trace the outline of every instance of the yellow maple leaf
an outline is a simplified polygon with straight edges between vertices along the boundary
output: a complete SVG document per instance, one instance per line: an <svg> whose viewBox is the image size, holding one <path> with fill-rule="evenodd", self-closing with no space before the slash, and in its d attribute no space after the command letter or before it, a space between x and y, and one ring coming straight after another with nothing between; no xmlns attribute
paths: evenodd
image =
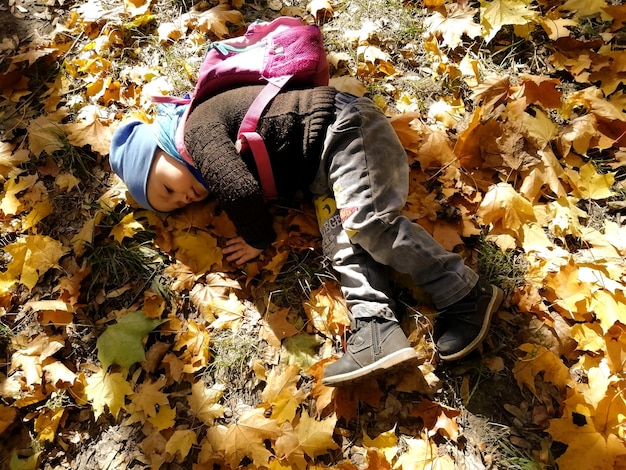
<svg viewBox="0 0 626 470"><path fill-rule="evenodd" d="M555 41L560 38L569 37L572 33L571 27L579 26L579 22L575 20L567 18L563 18L560 13L559 13L554 10L550 10L536 20L538 22L551 40Z"/></svg>
<svg viewBox="0 0 626 470"><path fill-rule="evenodd" d="M151 423L154 427L160 431L174 427L175 424L176 410L172 408L168 405L163 405L165 406L160 406L156 414L152 416L148 417L147 421Z"/></svg>
<svg viewBox="0 0 626 470"><path fill-rule="evenodd" d="M55 185L62 191L69 193L73 189L80 183L80 179L68 172L65 172L58 175L55 179Z"/></svg>
<svg viewBox="0 0 626 470"><path fill-rule="evenodd" d="M307 411L303 410L300 419L293 428L291 422L286 422L283 427L283 432L276 440L275 449L279 458L288 462L296 469L304 469L308 468L308 464L305 455L312 458L326 453L330 450L339 448L333 438L333 434L337 418L334 414L322 421L318 421L308 415Z"/></svg>
<svg viewBox="0 0 626 470"><path fill-rule="evenodd" d="M519 236L523 225L530 222L535 222L536 220L532 204L518 193L509 183L499 183L490 187L479 207L476 213L482 219L485 224L493 224L499 228L512 231Z"/></svg>
<svg viewBox="0 0 626 470"><path fill-rule="evenodd" d="M113 239L120 243L121 243L125 237L132 238L135 234L135 233L144 229L141 223L140 223L135 220L134 213L129 213L117 224L111 229L109 236L113 237Z"/></svg>
<svg viewBox="0 0 626 470"><path fill-rule="evenodd" d="M28 161L29 159L29 152L25 149L14 151L14 145L6 142L0 142L0 176L4 178L16 176L21 170L17 169L19 165Z"/></svg>
<svg viewBox="0 0 626 470"><path fill-rule="evenodd" d="M560 358L543 346L530 344L520 345L519 349L527 354L524 357L516 361L513 371L515 377L520 386L525 385L536 395L535 378L540 372L544 372L543 380L549 382L562 389L563 389L572 382L569 373L568 367L562 362Z"/></svg>
<svg viewBox="0 0 626 470"><path fill-rule="evenodd" d="M15 215L19 213L21 203L16 196L19 193L34 186L38 179L37 175L27 175L20 177L18 176L5 182L1 196L0 209L5 215Z"/></svg>
<svg viewBox="0 0 626 470"><path fill-rule="evenodd" d="M596 429L592 420L580 414L568 414L563 417L550 420L550 425L546 430L554 440L567 444L567 450L556 460L560 468L585 468L608 469L616 468L614 464L617 456L626 455L626 447L622 439L613 434L606 436Z"/></svg>
<svg viewBox="0 0 626 470"><path fill-rule="evenodd" d="M101 370L87 378L87 385L85 388L86 395L92 404L94 415L96 419L103 413L107 407L109 411L114 418L119 414L119 411L125 407L125 398L133 393L132 388L121 373L117 372L108 374L105 370Z"/></svg>
<svg viewBox="0 0 626 470"><path fill-rule="evenodd" d="M541 161L536 165L524 179L520 188L519 193L530 201L534 202L538 200L543 194L542 190L547 186L558 198L565 197L567 193L561 181L561 177L564 175L564 171L558 160L549 146L548 146L536 152L541 156Z"/></svg>
<svg viewBox="0 0 626 470"><path fill-rule="evenodd" d="M39 441L46 441L50 442L54 441L58 427L65 414L66 409L62 407L52 409L48 408L38 414L34 422L34 429Z"/></svg>
<svg viewBox="0 0 626 470"><path fill-rule="evenodd" d="M568 0L558 8L558 9L561 14L564 12L574 12L574 18L580 19L584 17L596 15L597 13L601 13L602 19L604 21L608 21L612 18L603 10L608 6L605 0Z"/></svg>
<svg viewBox="0 0 626 470"><path fill-rule="evenodd" d="M53 213L54 210L49 200L43 200L45 201L38 202L32 207L28 213L22 220L22 227L24 230L28 230L36 225L42 220L49 215Z"/></svg>
<svg viewBox="0 0 626 470"><path fill-rule="evenodd" d="M44 361L63 348L65 344L62 338L58 336L48 336L45 334L41 334L33 339L28 339L22 336L15 338L14 343L16 350L12 356L11 365L11 370L21 369L25 375L26 383L30 385L42 382L43 374L43 365Z"/></svg>
<svg viewBox="0 0 626 470"><path fill-rule="evenodd" d="M272 304L270 304L266 315L264 315L263 321L259 335L260 338L265 340L272 346L276 348L280 348L282 339L298 334L301 330L289 320L290 308L277 308Z"/></svg>
<svg viewBox="0 0 626 470"><path fill-rule="evenodd" d="M447 454L440 457L436 444L431 442L426 438L422 439L414 438L408 438L406 442L408 450L400 456L394 465L393 469L412 470L435 469L442 470L453 470L454 463Z"/></svg>
<svg viewBox="0 0 626 470"><path fill-rule="evenodd" d="M332 282L325 282L318 288L311 292L308 300L303 303L304 310L307 316L317 330L329 339L344 332L346 326L350 325L349 313L342 295L337 285Z"/></svg>
<svg viewBox="0 0 626 470"><path fill-rule="evenodd" d="M225 410L223 406L218 403L224 393L225 387L223 384L215 384L211 387L206 387L202 381L197 381L192 386L191 395L187 395L187 400L193 414L206 424L212 425L216 419L223 416Z"/></svg>
<svg viewBox="0 0 626 470"><path fill-rule="evenodd" d="M203 274L210 271L214 268L220 268L222 264L222 250L217 245L217 239L205 231L187 231L176 231L174 234L174 245L177 250L176 254L176 258L189 267L197 274Z"/></svg>
<svg viewBox="0 0 626 470"><path fill-rule="evenodd" d="M591 160L577 170L571 169L566 169L565 171L571 183L574 185L575 189L572 194L577 197L584 199L605 199L610 197L614 194L611 188L615 180L615 175L611 173L602 174L598 173L593 162Z"/></svg>
<svg viewBox="0 0 626 470"><path fill-rule="evenodd" d="M176 429L167 442L165 449L167 453L176 458L176 462L182 463L188 454L192 446L197 444L197 438L196 433L192 430L186 430Z"/></svg>
<svg viewBox="0 0 626 470"><path fill-rule="evenodd" d="M536 20L539 16L539 12L531 7L532 0L492 0L494 1L481 0L481 6L480 11L481 15L481 24L484 29L483 36L488 43L504 25L527 25Z"/></svg>
<svg viewBox="0 0 626 470"><path fill-rule="evenodd" d="M438 38L443 46L447 46L453 49L462 44L462 37L464 34L471 38L475 38L481 34L481 27L472 20L478 10L465 3L447 3L445 6L445 16L441 10L433 12L424 22L424 26Z"/></svg>
<svg viewBox="0 0 626 470"><path fill-rule="evenodd" d="M579 268L574 260L570 259L568 263L561 267L559 271L555 273L549 273L545 278L545 285L547 289L544 295L550 301L576 320L588 321L591 319L589 306L591 295L592 285L588 283L579 281L578 272Z"/></svg>
<svg viewBox="0 0 626 470"><path fill-rule="evenodd" d="M147 417L156 416L159 408L163 406L169 405L168 395L161 391L166 384L166 377L162 377L155 381L148 380L142 383L138 386L137 391L131 394L131 398L134 412L141 412Z"/></svg>
<svg viewBox="0 0 626 470"><path fill-rule="evenodd" d="M266 379L267 384L261 395L266 410L271 406L272 410L272 418L276 419L278 423L293 420L297 409L304 399L306 395L303 391L296 387L300 379L300 368L296 365L280 366L273 367Z"/></svg>
<svg viewBox="0 0 626 470"><path fill-rule="evenodd" d="M267 466L271 455L265 444L265 439L274 439L281 434L281 429L275 420L265 417L265 410L261 408L255 408L244 412L239 420L227 426L223 425L213 426L208 429L206 438L213 451L223 455L227 463L233 468L237 468L245 457L250 458L258 467Z"/></svg>
<svg viewBox="0 0 626 470"><path fill-rule="evenodd" d="M209 357L209 335L205 327L191 320L187 324L187 329L180 337L174 346L174 351L179 351L184 349L180 359L184 364L183 368L183 372L188 373L193 373L207 365Z"/></svg>
<svg viewBox="0 0 626 470"><path fill-rule="evenodd" d="M383 454L388 462L391 462L397 453L398 449L398 438L396 434L395 425L394 428L388 431L382 433L372 440L363 429L363 446L370 448L375 448Z"/></svg>
<svg viewBox="0 0 626 470"><path fill-rule="evenodd" d="M34 288L40 277L50 269L58 266L58 261L68 250L58 241L49 237L41 235L28 235L5 247L4 250L10 253L13 259L9 264L7 271L20 276L20 282L30 289Z"/></svg>
<svg viewBox="0 0 626 470"><path fill-rule="evenodd" d="M145 313L147 318L160 318L163 313L165 309L166 303L164 298L159 294L150 290L144 291L143 305L142 309Z"/></svg>
<svg viewBox="0 0 626 470"><path fill-rule="evenodd" d="M614 295L604 290L598 290L593 293L590 304L590 308L595 314L599 321L605 333L609 331L610 328L618 322L624 322L626 319L626 305L624 302L624 296L617 293Z"/></svg>
<svg viewBox="0 0 626 470"><path fill-rule="evenodd" d="M55 151L63 148L64 133L62 127L56 122L46 116L40 116L29 123L28 129L29 147L31 151L36 157L40 156L43 151L50 155Z"/></svg>
<svg viewBox="0 0 626 470"><path fill-rule="evenodd" d="M329 0L313 0L307 4L306 9L311 15L323 24L326 20L332 18L334 15L334 10L332 4Z"/></svg>
<svg viewBox="0 0 626 470"><path fill-rule="evenodd" d="M420 138L419 147L416 153L416 158L420 163L422 169L444 167L453 163L457 159L452 150L452 145L445 131L434 129L416 120L411 122L411 126L418 134Z"/></svg>

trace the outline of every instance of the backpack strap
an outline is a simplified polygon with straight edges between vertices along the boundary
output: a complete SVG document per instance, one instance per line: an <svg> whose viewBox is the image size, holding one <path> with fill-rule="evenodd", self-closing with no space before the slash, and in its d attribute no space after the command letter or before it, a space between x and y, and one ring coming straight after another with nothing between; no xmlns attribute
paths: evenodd
<svg viewBox="0 0 626 470"><path fill-rule="evenodd" d="M256 131L259 119L269 104L293 76L281 76L268 82L255 99L249 108L240 126L238 134L238 139L235 145L238 152L240 153L249 149L252 151L255 161L261 184L266 200L277 198L277 193L269 156L266 147L262 138Z"/></svg>
<svg viewBox="0 0 626 470"><path fill-rule="evenodd" d="M240 140L246 143L246 145L251 149L254 156L260 181L261 186L266 200L276 199L277 195L277 192L273 175L270 159L262 137L256 132L247 132L240 135Z"/></svg>

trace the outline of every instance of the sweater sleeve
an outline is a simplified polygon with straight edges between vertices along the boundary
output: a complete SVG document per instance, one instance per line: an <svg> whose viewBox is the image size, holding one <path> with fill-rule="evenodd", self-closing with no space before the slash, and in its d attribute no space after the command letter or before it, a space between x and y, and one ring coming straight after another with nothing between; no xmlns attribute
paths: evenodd
<svg viewBox="0 0 626 470"><path fill-rule="evenodd" d="M258 249L265 249L274 241L276 236L272 224L272 217L265 204L261 187L235 148L228 123L230 119L224 115L226 111L209 106L200 105L189 116L185 129L185 144L197 167L208 185L210 192L214 193L236 228L239 235L250 245Z"/></svg>

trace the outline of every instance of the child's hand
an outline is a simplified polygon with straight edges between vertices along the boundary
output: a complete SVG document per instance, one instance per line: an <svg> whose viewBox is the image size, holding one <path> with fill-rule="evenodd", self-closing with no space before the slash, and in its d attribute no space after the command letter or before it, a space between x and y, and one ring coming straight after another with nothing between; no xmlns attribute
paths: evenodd
<svg viewBox="0 0 626 470"><path fill-rule="evenodd" d="M263 250L255 248L247 244L242 237L238 237L227 240L226 244L227 246L222 250L227 256L227 260L236 264L241 265L259 256Z"/></svg>

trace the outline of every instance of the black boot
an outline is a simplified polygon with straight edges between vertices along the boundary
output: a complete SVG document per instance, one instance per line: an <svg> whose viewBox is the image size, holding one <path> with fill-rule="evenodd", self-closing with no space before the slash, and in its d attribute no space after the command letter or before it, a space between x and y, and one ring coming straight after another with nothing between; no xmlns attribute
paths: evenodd
<svg viewBox="0 0 626 470"><path fill-rule="evenodd" d="M376 318L354 319L352 326L352 336L349 338L346 351L340 359L330 364L325 368L322 383L328 386L334 386L349 385L357 381L370 378L409 361L417 360L417 353L410 345L406 336L397 322L385 319Z"/></svg>
<svg viewBox="0 0 626 470"><path fill-rule="evenodd" d="M486 337L493 313L497 311L503 299L503 291L497 287L480 278L476 285L468 295L454 304L440 311L436 323L436 330L440 331L440 335L436 343L439 355L444 361L451 361L459 359L465 356L475 349Z"/></svg>

